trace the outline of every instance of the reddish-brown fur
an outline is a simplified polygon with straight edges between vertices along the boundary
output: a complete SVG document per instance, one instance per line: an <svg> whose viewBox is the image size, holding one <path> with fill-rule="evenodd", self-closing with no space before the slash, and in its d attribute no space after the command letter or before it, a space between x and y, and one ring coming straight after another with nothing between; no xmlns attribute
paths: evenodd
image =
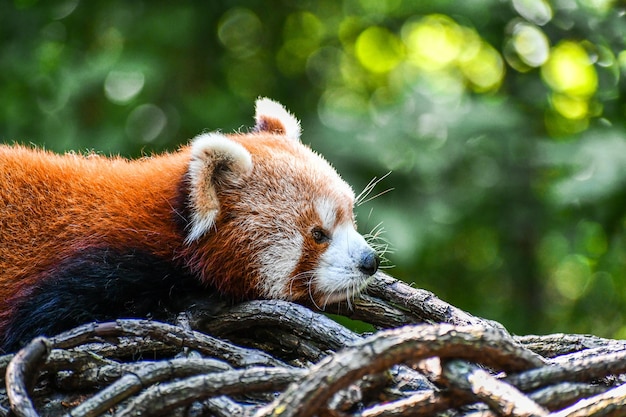
<svg viewBox="0 0 626 417"><path fill-rule="evenodd" d="M259 266L251 255L274 243L272 237L279 236L280 228L296 227L304 239L302 256L294 275L312 269L326 246L312 242L310 227L321 222L308 196L326 195L339 201L352 198L323 185L330 183L334 171L330 168L328 181L323 178L325 174L311 170L305 165L311 151L289 140L265 132L247 135L233 135L229 137L244 145L253 156L254 170L246 181L249 189L243 194L236 184L218 191L221 208L212 231L196 242L185 244L181 228L176 225L177 210L183 216L180 197L190 157L189 146L177 152L133 161L120 158L109 158L93 155L59 155L20 146L0 146L0 332L11 316L12 309L21 298L28 297L31 289L50 267L91 247L136 248L186 266L202 280L206 280L221 291L240 299L258 297ZM311 291L304 280L296 280L289 288L293 299L309 298ZM281 195L283 178L296 178L292 196ZM340 208L337 215L337 223L351 218L352 212Z"/></svg>
<svg viewBox="0 0 626 417"><path fill-rule="evenodd" d="M155 255L172 259L180 255L182 238L172 219L172 211L189 156L187 151L131 162L120 158L110 159L93 155L88 156L72 155L59 156L48 152L17 146L0 146L0 333L3 323L10 317L16 296L27 296L36 279L51 266L92 246L122 247L127 246L144 248Z"/></svg>

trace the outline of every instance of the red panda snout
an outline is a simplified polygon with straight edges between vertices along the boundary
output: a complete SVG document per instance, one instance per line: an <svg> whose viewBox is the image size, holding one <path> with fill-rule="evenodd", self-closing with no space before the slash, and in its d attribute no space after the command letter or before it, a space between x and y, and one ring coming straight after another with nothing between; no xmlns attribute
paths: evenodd
<svg viewBox="0 0 626 417"><path fill-rule="evenodd" d="M361 292L378 269L379 259L374 249L369 246L365 240L355 229L352 223L346 223L338 226L329 238L329 246L320 258L318 266L315 268L313 286L315 290L312 295L315 303L324 305L343 300L350 300Z"/></svg>

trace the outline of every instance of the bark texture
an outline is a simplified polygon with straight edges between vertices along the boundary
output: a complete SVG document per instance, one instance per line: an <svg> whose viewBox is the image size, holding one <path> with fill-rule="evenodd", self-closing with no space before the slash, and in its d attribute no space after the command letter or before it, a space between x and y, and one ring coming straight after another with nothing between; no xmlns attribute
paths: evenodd
<svg viewBox="0 0 626 417"><path fill-rule="evenodd" d="M626 416L626 342L582 335L511 336L501 324L476 317L442 301L429 292L409 286L389 276L379 273L362 298L350 304L329 307L330 312L369 323L375 331L367 334L357 334L312 308L282 301L250 301L207 313L202 302L191 300L188 308L167 323L145 320L120 319L114 322L87 324L54 337L33 339L22 351L0 357L0 367L6 386L0 390L0 416L171 416L264 417L268 416L375 417L417 416Z"/></svg>

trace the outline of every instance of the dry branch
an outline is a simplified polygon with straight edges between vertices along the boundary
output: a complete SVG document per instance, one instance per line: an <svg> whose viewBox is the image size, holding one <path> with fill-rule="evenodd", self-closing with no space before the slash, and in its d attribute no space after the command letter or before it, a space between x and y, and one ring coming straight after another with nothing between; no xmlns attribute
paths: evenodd
<svg viewBox="0 0 626 417"><path fill-rule="evenodd" d="M489 365L514 371L538 366L542 363L534 354L516 346L507 346L507 339L500 337L499 331L470 326L458 327L447 325L418 325L383 331L377 333L334 355L330 356L311 368L306 376L296 384L292 384L284 393L265 409L261 410L256 416L300 416L307 417L317 414L332 394L347 386L351 382L359 379L369 373L379 373L397 363L412 362L434 356L445 357L461 357L470 360L485 359Z"/></svg>
<svg viewBox="0 0 626 417"><path fill-rule="evenodd" d="M507 415L524 417L537 416L546 416L548 412L527 396L523 394L515 387L503 381L498 379L485 370L476 365L459 360L446 361L443 367L443 374L450 384L456 388L466 391L474 395L477 400L483 401L500 414Z"/></svg>
<svg viewBox="0 0 626 417"><path fill-rule="evenodd" d="M140 363L136 369L128 370L113 383L72 410L70 415L75 417L82 416L96 416L111 408L130 396L140 391L145 387L161 382L165 382L173 379L189 377L193 375L212 373L231 370L232 368L224 362L213 359L191 358L177 358L170 360L165 360L157 362ZM95 374L99 374L103 370L98 370Z"/></svg>
<svg viewBox="0 0 626 417"><path fill-rule="evenodd" d="M380 417L448 415L463 416L626 416L626 342L581 335L511 336L499 323L475 317L439 299L432 294L378 273L365 296L351 304L329 307L330 312L366 322L380 330L368 335L358 335L311 308L282 301L253 301L206 311L201 300L191 300L184 314L173 316L169 323L124 318L110 323L90 323L51 338L36 338L17 354L0 356L0 374L5 375L5 390L0 390L0 416L44 416L151 415L186 416L343 416Z"/></svg>
<svg viewBox="0 0 626 417"><path fill-rule="evenodd" d="M50 348L50 344L48 340L44 338L36 338L23 349L19 351L7 366L6 377L7 394L10 402L11 409L18 417L36 417L38 414L29 395L29 391L35 380L37 372L47 356Z"/></svg>

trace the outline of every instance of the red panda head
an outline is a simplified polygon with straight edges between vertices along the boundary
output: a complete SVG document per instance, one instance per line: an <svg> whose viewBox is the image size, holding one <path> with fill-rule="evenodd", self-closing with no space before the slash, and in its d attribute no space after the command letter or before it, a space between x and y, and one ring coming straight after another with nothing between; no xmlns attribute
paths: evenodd
<svg viewBox="0 0 626 417"><path fill-rule="evenodd" d="M354 192L322 157L300 142L300 122L276 102L260 98L256 104L256 125L252 133L227 135L213 133L196 136L191 145L191 160L188 168L190 221L187 231L186 242L192 255L188 257L189 266L205 280L225 292L241 298L267 298L305 301L311 299L319 305L351 298L359 292L378 268L378 256L356 229L353 212Z"/></svg>

